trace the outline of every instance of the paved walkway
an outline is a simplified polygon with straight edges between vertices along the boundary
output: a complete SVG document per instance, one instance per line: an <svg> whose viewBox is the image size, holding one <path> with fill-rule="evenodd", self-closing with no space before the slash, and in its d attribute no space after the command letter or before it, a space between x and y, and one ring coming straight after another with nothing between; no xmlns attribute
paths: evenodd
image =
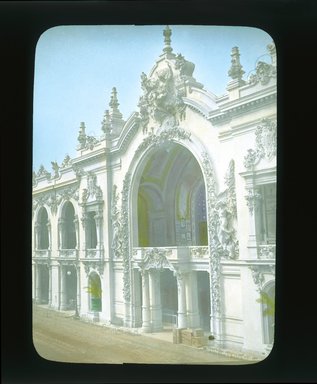
<svg viewBox="0 0 317 384"><path fill-rule="evenodd" d="M108 327L74 319L71 312L60 312L34 305L33 314L33 340L36 350L43 358L55 361L89 363L107 363L118 364L122 363L177 364L247 364L252 362L228 356L224 356L201 349L178 344L174 344L170 341L172 333L166 332L141 335L112 327Z"/></svg>

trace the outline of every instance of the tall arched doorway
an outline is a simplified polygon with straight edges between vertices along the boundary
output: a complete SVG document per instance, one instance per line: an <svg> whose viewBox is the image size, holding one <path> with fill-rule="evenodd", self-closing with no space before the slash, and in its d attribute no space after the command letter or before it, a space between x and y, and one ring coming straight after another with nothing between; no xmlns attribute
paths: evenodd
<svg viewBox="0 0 317 384"><path fill-rule="evenodd" d="M168 142L152 150L139 167L133 202L137 209L134 208L133 227L134 231L133 246L138 247L194 246L207 245L206 195L202 171L196 159L188 149L179 144Z"/></svg>

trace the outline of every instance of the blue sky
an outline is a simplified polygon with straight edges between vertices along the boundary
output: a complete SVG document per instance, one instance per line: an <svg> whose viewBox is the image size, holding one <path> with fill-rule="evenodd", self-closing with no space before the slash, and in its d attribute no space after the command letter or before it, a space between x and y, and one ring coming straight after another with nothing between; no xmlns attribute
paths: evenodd
<svg viewBox="0 0 317 384"><path fill-rule="evenodd" d="M42 163L51 173L51 161L62 162L66 154L76 158L77 138L80 122L85 122L87 134L99 136L102 132L101 127L104 111L108 109L112 87L117 87L119 107L125 121L133 112L138 110L137 105L141 93L140 76L142 72L149 73L161 53L164 46L163 30L165 26L60 26L49 29L41 35L36 47L34 93L33 126L33 168L36 172ZM231 60L231 47L238 46L240 50L240 60L245 72L244 79L254 69L258 60L270 62L266 47L273 40L268 34L260 29L244 27L196 26L172 26L172 46L174 53L180 53L188 60L195 64L194 78L204 84L204 88L217 95L224 94L229 80L228 73Z"/></svg>

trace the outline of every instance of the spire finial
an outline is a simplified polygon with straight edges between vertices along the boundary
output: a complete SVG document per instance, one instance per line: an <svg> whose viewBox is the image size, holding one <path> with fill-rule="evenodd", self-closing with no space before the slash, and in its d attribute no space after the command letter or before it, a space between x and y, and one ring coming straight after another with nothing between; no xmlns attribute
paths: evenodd
<svg viewBox="0 0 317 384"><path fill-rule="evenodd" d="M118 101L117 96L117 92L116 87L113 87L112 90L111 97L111 101L110 99L109 105L112 109L114 111L118 111L119 102Z"/></svg>
<svg viewBox="0 0 317 384"><path fill-rule="evenodd" d="M172 30L170 29L168 25L167 25L163 32L164 38L165 47L164 47L163 51L167 53L171 53L172 52L171 41Z"/></svg>
<svg viewBox="0 0 317 384"><path fill-rule="evenodd" d="M239 49L238 47L234 47L232 48L231 57L231 67L228 72L228 74L232 79L236 79L241 80L244 73L243 69L240 63L240 56Z"/></svg>

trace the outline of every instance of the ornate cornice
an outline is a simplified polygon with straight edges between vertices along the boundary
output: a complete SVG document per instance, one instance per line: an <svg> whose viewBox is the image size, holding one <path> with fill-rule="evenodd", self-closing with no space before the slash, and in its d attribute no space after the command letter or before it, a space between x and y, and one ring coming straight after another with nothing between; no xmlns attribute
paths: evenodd
<svg viewBox="0 0 317 384"><path fill-rule="evenodd" d="M220 110L215 116L211 115L208 119L214 124L216 124L230 120L234 117L244 113L248 113L256 109L272 103L276 101L276 93L274 93L255 99L244 102L236 106L233 106L222 111L221 110L222 106L219 106Z"/></svg>

